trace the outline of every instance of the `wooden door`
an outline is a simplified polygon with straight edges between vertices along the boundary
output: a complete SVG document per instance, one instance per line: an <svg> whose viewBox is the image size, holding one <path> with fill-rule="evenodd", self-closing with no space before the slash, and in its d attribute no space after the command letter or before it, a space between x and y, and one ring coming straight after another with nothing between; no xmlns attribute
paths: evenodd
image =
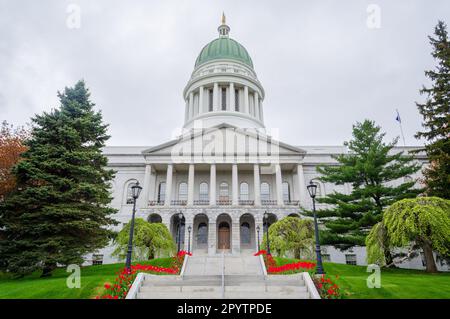
<svg viewBox="0 0 450 319"><path fill-rule="evenodd" d="M229 226L222 226L224 227L220 227L218 233L218 249L230 249L230 231Z"/></svg>

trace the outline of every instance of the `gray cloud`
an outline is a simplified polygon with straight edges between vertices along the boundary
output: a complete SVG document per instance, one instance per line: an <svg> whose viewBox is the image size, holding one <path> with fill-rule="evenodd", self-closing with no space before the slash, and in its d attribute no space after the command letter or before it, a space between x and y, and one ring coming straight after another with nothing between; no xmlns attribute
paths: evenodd
<svg viewBox="0 0 450 319"><path fill-rule="evenodd" d="M247 48L254 62L256 71L266 91L264 106L266 127L280 128L280 136L286 142L296 145L339 145L350 137L351 126L355 121L371 118L384 128L389 139L399 135L399 128L395 119L395 108L400 109L407 144L420 144L412 136L420 127L421 119L413 101L424 99L417 92L426 82L423 71L434 66L427 37L431 33L438 19L449 22L450 6L449 1L386 1L244 1L229 0L213 1L76 1L2 1L0 7L0 119L22 125L34 114L57 106L56 92L83 77L92 91L92 99L102 111L106 122L110 123L111 145L154 145L166 141L183 122L184 110L182 91L190 76L197 55L205 44L216 37L221 12L225 10L232 36ZM366 27L367 7L372 2L381 7L381 29L370 29ZM81 7L81 29L66 28L67 7L72 2Z"/></svg>

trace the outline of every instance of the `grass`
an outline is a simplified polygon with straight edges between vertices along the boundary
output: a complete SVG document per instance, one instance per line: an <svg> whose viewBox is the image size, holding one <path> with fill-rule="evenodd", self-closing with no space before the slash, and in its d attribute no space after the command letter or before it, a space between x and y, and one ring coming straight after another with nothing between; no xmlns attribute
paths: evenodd
<svg viewBox="0 0 450 319"><path fill-rule="evenodd" d="M84 299L93 298L103 290L103 286L106 282L113 283L118 273L124 267L123 263L112 264L81 267L81 287L71 289L67 287L66 281L70 273L66 272L65 268L59 268L54 271L51 277L45 278L40 278L40 273L37 272L22 278L14 279L10 276L0 272L0 299L30 299L28 298L37 299ZM140 264L160 266L163 267L170 267L173 262L173 258L159 258L144 262L140 262Z"/></svg>
<svg viewBox="0 0 450 319"><path fill-rule="evenodd" d="M370 274L365 266L355 266L343 264L330 263L324 262L324 269L327 274L333 278L336 275L340 276L336 281L347 298L362 299L450 299L450 273L444 273L430 274L423 271L402 269L381 269L381 288L368 288L366 282L367 278ZM299 260L283 258L274 257L278 265L282 265L288 263L296 262Z"/></svg>

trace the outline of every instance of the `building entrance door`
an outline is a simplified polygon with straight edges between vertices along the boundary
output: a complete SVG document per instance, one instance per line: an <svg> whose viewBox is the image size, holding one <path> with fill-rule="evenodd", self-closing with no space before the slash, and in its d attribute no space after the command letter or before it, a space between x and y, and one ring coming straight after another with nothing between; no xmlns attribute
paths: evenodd
<svg viewBox="0 0 450 319"><path fill-rule="evenodd" d="M230 227L228 223L226 222L222 222L219 224L218 235L218 249L223 250L230 249Z"/></svg>

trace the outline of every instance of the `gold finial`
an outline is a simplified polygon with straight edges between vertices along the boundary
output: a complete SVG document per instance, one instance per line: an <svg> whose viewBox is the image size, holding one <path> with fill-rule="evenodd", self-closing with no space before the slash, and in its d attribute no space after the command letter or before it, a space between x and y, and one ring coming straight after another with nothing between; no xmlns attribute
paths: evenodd
<svg viewBox="0 0 450 319"><path fill-rule="evenodd" d="M226 23L226 18L224 13L223 11L221 22L222 20L222 24L225 25Z"/></svg>

